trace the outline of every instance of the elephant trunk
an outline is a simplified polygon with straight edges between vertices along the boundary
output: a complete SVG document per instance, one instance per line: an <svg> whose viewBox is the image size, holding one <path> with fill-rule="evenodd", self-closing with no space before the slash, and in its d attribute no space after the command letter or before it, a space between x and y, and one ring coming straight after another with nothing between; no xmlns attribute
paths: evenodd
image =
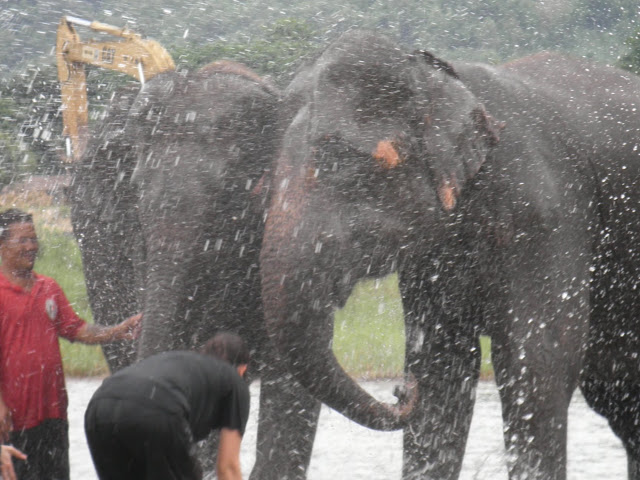
<svg viewBox="0 0 640 480"><path fill-rule="evenodd" d="M403 428L408 421L417 398L417 386L409 385L408 401L401 401L397 404L388 404L377 400L364 390L341 367L331 348L333 335L331 279L335 272L331 265L320 266L314 263L314 250L303 230L315 231L321 228L310 225L317 216L305 212L310 188L304 175L290 175L295 169L277 171L276 185L286 185L285 189L275 192L266 224L260 261L262 277L262 296L268 333L281 359L292 374L313 396L350 419L366 427L378 430L395 430ZM333 274L322 274L333 270Z"/></svg>
<svg viewBox="0 0 640 480"><path fill-rule="evenodd" d="M184 242L190 240L184 229L175 227L160 232L156 229L145 234L149 242L147 249L147 272L146 276L143 315L143 326L139 344L138 356L142 358L164 351L185 348L186 343L179 333L185 329L177 329L176 326L184 324L184 316L189 314L189 310L185 308L186 296L185 291L187 287L191 262L184 250Z"/></svg>
<svg viewBox="0 0 640 480"><path fill-rule="evenodd" d="M407 402L403 400L397 404L389 404L378 401L358 385L356 381L348 375L340 365L333 352L331 346L333 332L329 320L331 312L325 312L321 315L297 301L291 301L291 295L300 294L294 289L287 289L278 277L268 274L263 279L263 298L268 331L279 356L287 368L302 385L316 398L353 421L368 428L385 431L401 429L407 424L417 399L417 387L413 383L408 386Z"/></svg>
<svg viewBox="0 0 640 480"><path fill-rule="evenodd" d="M103 150L94 147L95 155L88 156L84 163L75 165L73 170L74 180L68 191L71 207L71 219L74 233L80 249L87 290L95 323L102 325L114 325L141 311L139 291L131 286L136 285L137 264L141 259L143 241L135 212L136 192L126 186L114 184L114 179L121 172L113 165L127 156L127 151L118 151L111 156L106 154ZM103 352L111 371L116 371L132 363L136 356L136 344L128 341L122 341L102 345ZM103 138L96 136L95 141Z"/></svg>
<svg viewBox="0 0 640 480"><path fill-rule="evenodd" d="M165 285L165 278L160 278L160 275L151 275L148 277L145 298L145 305L143 315L143 326L140 338L138 356L142 358L161 352L177 348L176 339L171 335L172 329L171 324L176 322L178 296L169 284ZM170 279L176 279L180 276L166 272Z"/></svg>
<svg viewBox="0 0 640 480"><path fill-rule="evenodd" d="M395 430L403 428L408 422L417 399L417 386L409 385L408 401L401 400L398 404L388 404L377 400L364 390L341 367L332 350L333 330L332 309L335 304L335 293L332 288L339 273L340 256L333 248L318 248L317 237L338 238L340 234L323 208L312 208L313 201L328 197L328 193L319 189L314 162L308 158L306 164L298 153L304 151L308 118L303 110L290 125L287 135L290 140L282 147L274 174L274 186L264 232L260 261L262 280L262 295L267 331L284 365L313 396L350 419L366 427L378 430Z"/></svg>

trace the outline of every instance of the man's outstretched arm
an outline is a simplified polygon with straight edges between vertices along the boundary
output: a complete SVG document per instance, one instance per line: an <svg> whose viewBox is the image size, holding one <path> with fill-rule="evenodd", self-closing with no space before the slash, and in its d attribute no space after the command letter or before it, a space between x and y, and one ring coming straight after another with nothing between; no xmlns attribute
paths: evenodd
<svg viewBox="0 0 640 480"><path fill-rule="evenodd" d="M142 314L139 313L114 326L103 326L95 324L87 324L80 329L77 334L75 340L82 343L89 344L101 344L113 342L119 340L131 340L135 339L139 336L141 325Z"/></svg>

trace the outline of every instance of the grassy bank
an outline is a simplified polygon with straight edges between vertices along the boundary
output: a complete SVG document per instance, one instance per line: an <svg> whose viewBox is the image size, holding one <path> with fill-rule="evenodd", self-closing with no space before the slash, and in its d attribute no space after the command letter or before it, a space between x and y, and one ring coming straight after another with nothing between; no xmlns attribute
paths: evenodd
<svg viewBox="0 0 640 480"><path fill-rule="evenodd" d="M395 377L402 374L404 354L404 333L401 304L395 275L385 279L360 282L345 307L336 313L335 324L334 350L340 362L349 373L356 377L369 378ZM82 270L81 257L70 227L68 208L49 205L27 206L17 203L17 207L33 212L41 242L41 250L35 269L40 273L55 278L61 285L75 309L82 318L92 321ZM75 344L62 340L61 346L66 374L76 376L103 375L109 372L100 347ZM487 357L489 339L483 338L483 376L491 376L491 367ZM7 206L6 200L2 205Z"/></svg>
<svg viewBox="0 0 640 480"><path fill-rule="evenodd" d="M53 278L60 284L76 312L87 321L93 321L83 277L81 257L73 235L69 232L39 228L39 233L41 240L41 253L36 263L36 271ZM76 376L103 375L108 373L108 368L100 347L71 343L63 339L60 342L66 374Z"/></svg>
<svg viewBox="0 0 640 480"><path fill-rule="evenodd" d="M392 275L384 279L364 281L357 286L344 308L336 313L335 322L334 351L343 367L354 376L365 378L396 377L402 375L404 355L404 338L403 311L396 276ZM481 347L483 356L481 374L482 378L490 378L493 374L489 356L491 340L487 337L481 337Z"/></svg>

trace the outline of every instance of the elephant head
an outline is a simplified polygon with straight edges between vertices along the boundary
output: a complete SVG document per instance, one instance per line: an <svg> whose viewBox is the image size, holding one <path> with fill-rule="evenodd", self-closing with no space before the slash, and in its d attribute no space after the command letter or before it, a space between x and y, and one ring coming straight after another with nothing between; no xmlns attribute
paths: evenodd
<svg viewBox="0 0 640 480"><path fill-rule="evenodd" d="M272 158L276 107L279 101L278 92L243 66L228 62L217 62L188 75L174 72L159 75L146 84L130 110L127 126L128 133L136 140L136 161L131 177L139 195L138 210L146 251L145 295L143 308L145 319L140 342L140 356L146 356L163 350L189 347L213 333L213 329L232 329L244 336L252 348L256 347L253 340L264 337L251 325L261 325L262 314L257 260L262 233L266 171Z"/></svg>
<svg viewBox="0 0 640 480"><path fill-rule="evenodd" d="M379 429L401 429L411 412L407 405L390 405L379 402L366 393L341 368L331 350L333 310L343 305L357 280L369 276L382 276L400 268L408 258L436 241L447 241L442 219L455 215L456 204L468 180L475 176L498 138L498 126L459 80L453 68L426 52L406 52L387 39L364 32L348 33L327 48L311 67L297 75L287 90L285 111L293 118L284 135L278 156L261 257L264 307L268 329L279 352L297 379L320 400L364 426Z"/></svg>

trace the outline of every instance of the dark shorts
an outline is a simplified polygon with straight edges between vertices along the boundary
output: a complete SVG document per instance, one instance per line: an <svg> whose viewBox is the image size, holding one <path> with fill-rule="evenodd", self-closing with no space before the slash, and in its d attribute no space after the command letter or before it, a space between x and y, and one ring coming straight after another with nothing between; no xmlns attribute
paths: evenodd
<svg viewBox="0 0 640 480"><path fill-rule="evenodd" d="M194 442L186 420L182 417L148 405L143 406L136 401L107 398L94 399L89 403L85 416L85 430L91 455L98 475L101 480L199 480L203 477L200 465L196 458Z"/></svg>
<svg viewBox="0 0 640 480"><path fill-rule="evenodd" d="M25 461L13 458L16 475L19 480L70 480L69 455L68 421L60 419L48 419L35 427L11 433L10 442L13 446L25 453L29 458Z"/></svg>

